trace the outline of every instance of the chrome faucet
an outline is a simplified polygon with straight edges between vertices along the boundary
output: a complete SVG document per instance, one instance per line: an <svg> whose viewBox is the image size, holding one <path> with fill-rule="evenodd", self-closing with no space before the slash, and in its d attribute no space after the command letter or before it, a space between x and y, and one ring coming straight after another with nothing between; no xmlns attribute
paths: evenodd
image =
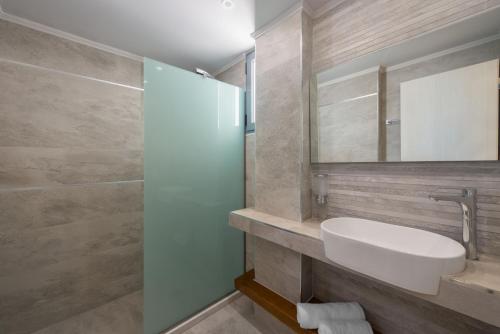
<svg viewBox="0 0 500 334"><path fill-rule="evenodd" d="M429 198L438 201L456 202L462 208L462 220L463 224L462 229L462 243L466 250L466 258L472 260L478 260L477 249L476 226L476 211L477 207L476 202L476 189L470 188L464 188L461 196L446 196L430 195Z"/></svg>

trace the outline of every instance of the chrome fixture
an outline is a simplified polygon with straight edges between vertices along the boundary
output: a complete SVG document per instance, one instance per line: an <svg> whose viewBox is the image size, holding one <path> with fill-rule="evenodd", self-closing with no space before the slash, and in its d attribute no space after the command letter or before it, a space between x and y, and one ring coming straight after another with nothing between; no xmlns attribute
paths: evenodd
<svg viewBox="0 0 500 334"><path fill-rule="evenodd" d="M466 255L467 259L474 260L478 260L477 249L476 226L476 212L477 208L476 199L476 189L470 188L466 188L462 190L462 196L443 195L445 196L437 195L430 195L429 198L438 201L443 201L454 202L458 204L462 210L462 243L466 250Z"/></svg>
<svg viewBox="0 0 500 334"><path fill-rule="evenodd" d="M315 176L314 174L313 185L313 194L315 195L315 199L318 205L324 205L327 203L328 193L328 175L326 174L316 174Z"/></svg>
<svg viewBox="0 0 500 334"><path fill-rule="evenodd" d="M387 119L386 121L385 119L385 124L388 125L397 125L401 124L401 120L399 119Z"/></svg>
<svg viewBox="0 0 500 334"><path fill-rule="evenodd" d="M204 70L199 68L195 68L195 73L201 75L205 78L214 78L211 74Z"/></svg>

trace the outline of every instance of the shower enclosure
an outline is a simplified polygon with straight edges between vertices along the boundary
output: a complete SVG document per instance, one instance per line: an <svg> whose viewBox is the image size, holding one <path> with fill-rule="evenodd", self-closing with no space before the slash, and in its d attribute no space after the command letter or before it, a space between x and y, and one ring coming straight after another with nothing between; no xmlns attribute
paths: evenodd
<svg viewBox="0 0 500 334"><path fill-rule="evenodd" d="M146 334L158 333L189 317L234 290L232 279L243 272L243 235L227 226L228 212L243 207L244 168L243 163L244 124L242 92L235 87L154 61L127 58L0 19L0 333L17 334L139 334L145 329Z"/></svg>
<svg viewBox="0 0 500 334"><path fill-rule="evenodd" d="M244 271L244 237L242 233L230 228L227 223L229 211L244 207L244 94L239 88L146 58L144 65L145 89L144 93L145 133L145 171L144 190L145 208L144 245L144 322L145 334L158 333L191 316L234 290L233 279Z"/></svg>

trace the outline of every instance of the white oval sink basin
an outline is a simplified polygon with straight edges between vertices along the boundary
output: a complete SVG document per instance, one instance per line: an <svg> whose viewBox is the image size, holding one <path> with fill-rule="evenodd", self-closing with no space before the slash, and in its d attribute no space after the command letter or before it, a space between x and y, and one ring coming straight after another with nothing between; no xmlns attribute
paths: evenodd
<svg viewBox="0 0 500 334"><path fill-rule="evenodd" d="M335 263L369 276L409 290L421 293L434 295L438 293L441 276L459 273L465 269L465 249L461 244L445 236L422 230L363 219L342 217L327 220L321 223L321 238L324 243L326 257Z"/></svg>

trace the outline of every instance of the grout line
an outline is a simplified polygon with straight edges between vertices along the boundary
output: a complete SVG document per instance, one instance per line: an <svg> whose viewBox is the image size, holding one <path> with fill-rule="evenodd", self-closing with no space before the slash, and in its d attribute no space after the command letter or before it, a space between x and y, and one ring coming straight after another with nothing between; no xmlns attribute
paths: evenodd
<svg viewBox="0 0 500 334"><path fill-rule="evenodd" d="M96 78L82 75L74 73L49 68L37 65L1 58L0 57L0 62L4 62L13 64L26 67L37 69L64 75L75 77L82 79L85 79L98 82L117 86L131 89L141 91L145 90L142 88L114 82Z"/></svg>
<svg viewBox="0 0 500 334"><path fill-rule="evenodd" d="M336 102L322 105L318 105L318 109L320 108L332 106L337 106L342 104L359 100L375 96L377 96L380 94L377 92L373 93L372 93L364 95L351 98L348 98L335 103Z"/></svg>
<svg viewBox="0 0 500 334"><path fill-rule="evenodd" d="M196 314L172 328L166 331L162 332L162 334L179 334L183 333L210 316L241 296L243 294L239 291L234 291L234 292L213 304L204 309L200 312Z"/></svg>
<svg viewBox="0 0 500 334"><path fill-rule="evenodd" d="M145 180L128 180L124 181L108 181L88 183L82 183L64 184L52 185L33 187L22 187L4 188L0 188L0 193L4 192L25 191L42 190L51 189L55 189L65 187L77 187L97 185L107 185L120 184L139 183L143 183Z"/></svg>

